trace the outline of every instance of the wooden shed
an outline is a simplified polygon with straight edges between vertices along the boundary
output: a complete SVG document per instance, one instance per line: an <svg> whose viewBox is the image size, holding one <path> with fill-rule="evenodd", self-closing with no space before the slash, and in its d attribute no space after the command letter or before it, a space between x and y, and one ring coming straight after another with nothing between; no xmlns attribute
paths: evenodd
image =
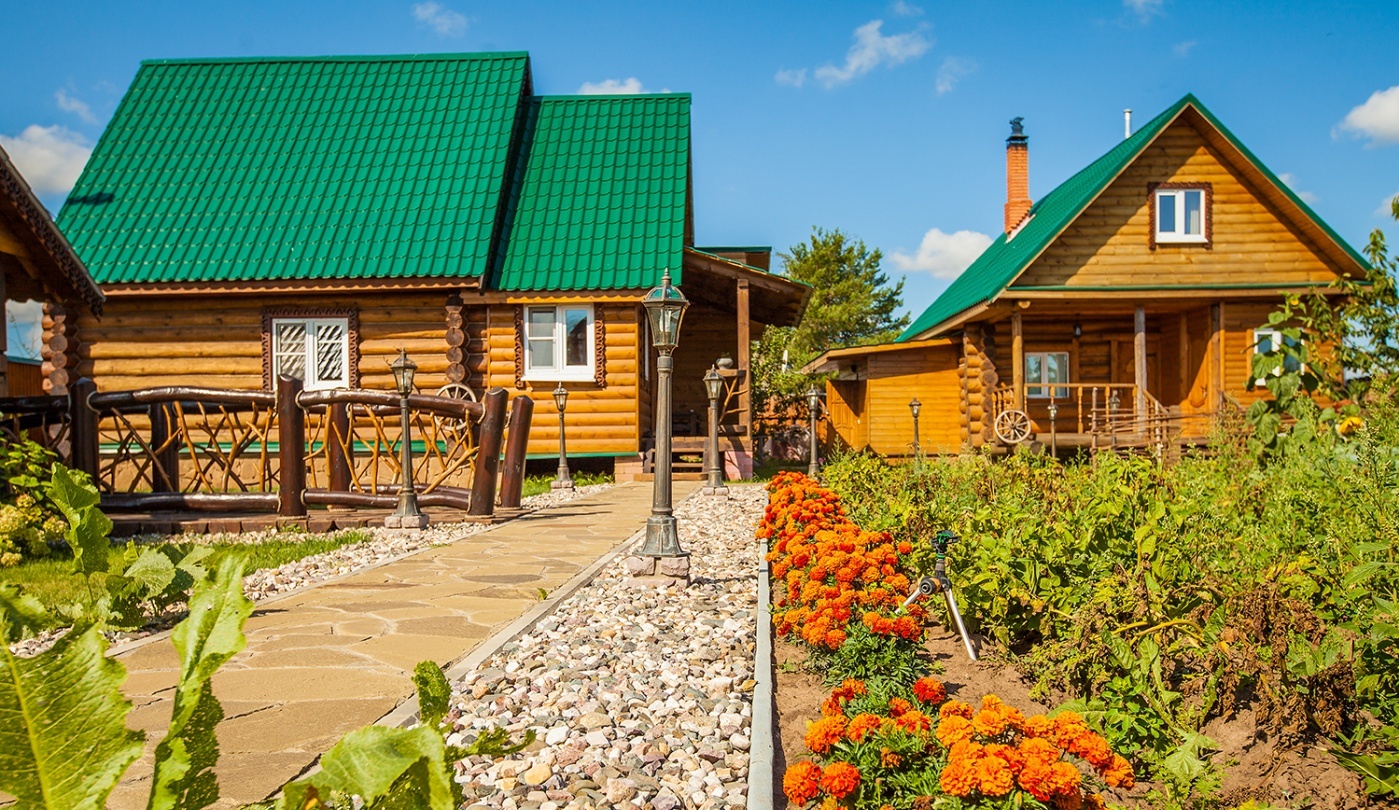
<svg viewBox="0 0 1399 810"><path fill-rule="evenodd" d="M1104 441L1128 445L1204 442L1214 418L1227 404L1245 407L1267 390L1248 391L1254 351L1269 351L1283 337L1267 320L1288 294L1327 289L1336 278L1363 276L1367 263L1199 101L1189 94L1036 202L1029 197L1028 141L1017 119L1006 145L1008 186L1003 233L892 345L827 352L806 370L838 373L830 388L833 427L844 442L892 453L879 422L873 391L885 387L934 404L956 399L955 410L936 405L939 436L955 428L962 446L1046 440L1052 403L1057 443L1088 446ZM845 397L839 388L853 385L869 396ZM904 408L904 436L912 419Z"/></svg>
<svg viewBox="0 0 1399 810"><path fill-rule="evenodd" d="M533 94L529 57L524 52L409 56L164 60L144 62L58 220L110 298L103 320L81 320L76 339L59 328L45 334L57 356L104 391L186 382L233 388L267 388L280 372L303 378L308 388L391 387L389 360L403 347L417 364L420 389L474 397L497 385L539 402L528 452L541 458L557 453L557 426L550 392L561 383L571 391L567 420L569 454L617 459L623 471L636 471L652 428L655 364L640 300L666 269L694 302L677 355L677 407L704 409L699 378L722 353L746 370L746 342L768 324L794 324L808 296L808 288L767 272L768 249L698 249L693 237L689 95L541 96Z"/></svg>

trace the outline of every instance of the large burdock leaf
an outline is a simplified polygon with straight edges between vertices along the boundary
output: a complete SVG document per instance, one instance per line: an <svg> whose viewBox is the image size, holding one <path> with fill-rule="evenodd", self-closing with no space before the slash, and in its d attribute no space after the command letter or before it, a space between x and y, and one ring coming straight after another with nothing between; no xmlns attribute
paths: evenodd
<svg viewBox="0 0 1399 810"><path fill-rule="evenodd" d="M422 726L409 729L368 726L346 734L320 761L321 770L309 777L286 786L277 810L304 810L317 797L322 803L336 793L357 795L371 808L404 807L435 810L452 810L455 804L445 759L444 742L438 730Z"/></svg>
<svg viewBox="0 0 1399 810"><path fill-rule="evenodd" d="M45 808L49 810L99 810L125 769L140 755L144 734L124 726L131 705L119 691L126 674L122 664L103 655L107 644L95 626L75 628L46 652L33 658L16 658L5 644L0 644L0 774L0 789L13 795L21 808ZM0 605L0 622L8 633L12 618Z"/></svg>
<svg viewBox="0 0 1399 810"><path fill-rule="evenodd" d="M53 468L49 491L50 497L61 511L69 526L65 536L74 555L74 567L77 572L87 574L107 571L110 548L109 536L113 526L112 522L98 507L100 496L95 487L81 483L64 467L56 464Z"/></svg>
<svg viewBox="0 0 1399 810"><path fill-rule="evenodd" d="M148 806L149 810L196 810L217 801L219 790L213 770L219 756L215 730L224 713L213 693L210 680L215 671L245 647L246 639L241 629L254 605L242 592L243 559L232 556L224 560L213 578L196 584L189 602L189 615L176 626L171 635L182 664L168 734L157 746L154 780Z"/></svg>

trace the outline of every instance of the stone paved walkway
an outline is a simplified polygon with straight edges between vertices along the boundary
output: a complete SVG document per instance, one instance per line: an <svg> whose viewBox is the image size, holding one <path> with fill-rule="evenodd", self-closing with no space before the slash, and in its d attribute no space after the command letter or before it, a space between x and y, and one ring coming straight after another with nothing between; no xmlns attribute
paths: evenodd
<svg viewBox="0 0 1399 810"><path fill-rule="evenodd" d="M411 671L418 661L430 659L443 666L464 656L485 639L538 602L541 588L551 591L640 530L651 508L651 484L622 484L601 493L520 518L451 543L260 606L246 624L247 648L215 675L213 685L227 717L219 727L221 808L265 799L303 771L347 731L375 722L412 694ZM145 807L155 746L168 725L178 662L169 640L161 638L117 655L129 672L124 691L136 706L127 724L148 731L146 751L113 794L108 807L120 809ZM676 483L675 500L686 497L697 485Z"/></svg>

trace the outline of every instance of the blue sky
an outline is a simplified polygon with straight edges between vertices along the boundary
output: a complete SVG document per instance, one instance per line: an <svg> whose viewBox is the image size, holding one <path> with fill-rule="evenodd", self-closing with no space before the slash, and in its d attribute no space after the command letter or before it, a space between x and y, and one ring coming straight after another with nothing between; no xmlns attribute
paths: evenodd
<svg viewBox="0 0 1399 810"><path fill-rule="evenodd" d="M1023 116L1030 141L1032 197L1039 197L1122 138L1122 109L1131 107L1139 124L1192 91L1348 241L1362 247L1372 229L1388 224L1392 242L1399 242L1399 225L1386 218L1384 201L1399 192L1399 18L1393 2L1186 2L1182 0L1095 0L1091 2L725 2L684 3L437 0L341 0L337 2L46 2L8 7L6 48L0 51L0 140L54 211L143 59L241 55L300 55L529 50L537 93L570 93L595 88L692 92L697 242L703 245L773 245L779 252L808 237L813 226L841 229L882 250L890 276L906 276L906 309L918 313L1000 228L1005 190L1003 149L1009 117Z"/></svg>

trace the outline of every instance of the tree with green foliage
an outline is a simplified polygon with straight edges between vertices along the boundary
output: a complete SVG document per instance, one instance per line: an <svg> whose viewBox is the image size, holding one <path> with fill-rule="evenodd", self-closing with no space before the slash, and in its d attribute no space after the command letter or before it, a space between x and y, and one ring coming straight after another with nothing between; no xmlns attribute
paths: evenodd
<svg viewBox="0 0 1399 810"><path fill-rule="evenodd" d="M752 352L753 391L755 402L782 401L798 397L811 381L798 370L824 350L892 341L908 323L908 315L895 315L902 305L903 280L893 283L881 268L882 251L868 248L864 242L837 229L828 231L816 226L808 242L799 243L781 256L786 277L811 285L813 292L801 321L796 327L774 327L766 330Z"/></svg>

